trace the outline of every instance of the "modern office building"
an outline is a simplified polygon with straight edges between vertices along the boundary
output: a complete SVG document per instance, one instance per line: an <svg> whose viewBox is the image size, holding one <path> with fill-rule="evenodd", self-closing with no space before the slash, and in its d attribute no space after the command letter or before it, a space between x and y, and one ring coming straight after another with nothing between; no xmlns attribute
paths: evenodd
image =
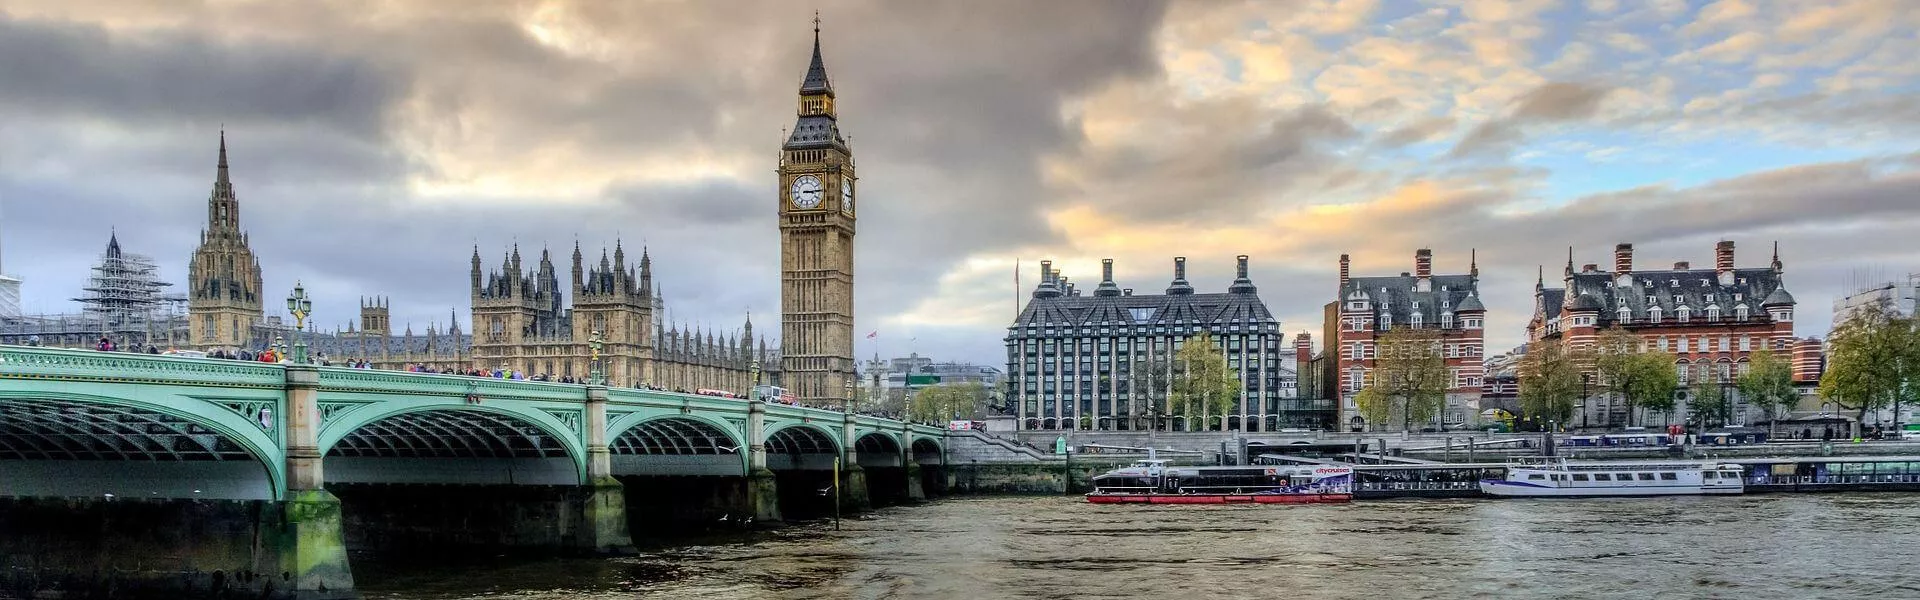
<svg viewBox="0 0 1920 600"><path fill-rule="evenodd" d="M1227 415L1165 418L1163 427L1188 430L1221 429L1260 431L1313 426L1326 420L1326 406L1297 400L1297 351L1284 342L1279 322L1267 309L1249 278L1247 256L1239 256L1237 277L1224 293L1198 293L1185 277L1185 257L1175 259L1173 281L1162 295L1137 295L1113 282L1113 261L1103 260L1103 278L1091 295L1085 295L1047 261L1041 261L1042 279L1006 336L1008 359L1008 395L1021 429L1074 429L1127 430L1148 428L1170 392L1171 377L1159 376L1187 339L1203 331L1211 333L1241 383L1240 396Z"/></svg>

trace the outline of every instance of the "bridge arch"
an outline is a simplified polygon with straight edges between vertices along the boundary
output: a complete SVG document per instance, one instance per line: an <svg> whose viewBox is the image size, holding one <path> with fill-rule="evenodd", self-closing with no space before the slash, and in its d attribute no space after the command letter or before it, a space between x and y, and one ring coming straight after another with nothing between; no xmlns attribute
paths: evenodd
<svg viewBox="0 0 1920 600"><path fill-rule="evenodd" d="M692 414L672 414L641 419L621 429L608 440L614 475L706 475L739 476L747 474L748 456L746 445L725 422Z"/></svg>
<svg viewBox="0 0 1920 600"><path fill-rule="evenodd" d="M142 398L127 398L83 393L0 390L0 495L35 496L114 496L132 498L278 499L284 497L284 456L270 430L278 431L282 420L273 411L276 403L263 399L239 403L239 409L176 393ZM262 409L253 419L242 415L241 410ZM112 467L139 462L138 471Z"/></svg>
<svg viewBox="0 0 1920 600"><path fill-rule="evenodd" d="M414 483L576 485L585 482L585 455L576 430L544 411L507 409L491 406L448 402L425 405L387 407L374 411L355 411L349 415L358 418L325 424L318 443L326 460L324 470L327 482L358 483Z"/></svg>
<svg viewBox="0 0 1920 600"><path fill-rule="evenodd" d="M915 436L910 445L910 451L916 463L923 465L944 463L945 454L943 446L939 440L928 436Z"/></svg>
<svg viewBox="0 0 1920 600"><path fill-rule="evenodd" d="M900 467L905 466L898 434L884 431L870 431L856 438L855 443L856 458L863 467Z"/></svg>
<svg viewBox="0 0 1920 600"><path fill-rule="evenodd" d="M831 470L834 458L841 454L840 444L835 435L827 429L813 424L795 423L775 428L767 432L764 442L768 468L775 469Z"/></svg>

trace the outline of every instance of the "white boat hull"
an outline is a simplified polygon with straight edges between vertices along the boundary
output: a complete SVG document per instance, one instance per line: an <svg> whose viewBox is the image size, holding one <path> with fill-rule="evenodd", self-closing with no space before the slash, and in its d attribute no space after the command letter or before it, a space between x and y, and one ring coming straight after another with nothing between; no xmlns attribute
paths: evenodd
<svg viewBox="0 0 1920 600"><path fill-rule="evenodd" d="M1482 493L1497 497L1615 497L1638 496L1707 495L1736 495L1744 492L1741 487L1715 486L1711 488L1698 485L1642 486L1637 485L1627 486L1554 487L1502 480L1483 480L1478 483Z"/></svg>

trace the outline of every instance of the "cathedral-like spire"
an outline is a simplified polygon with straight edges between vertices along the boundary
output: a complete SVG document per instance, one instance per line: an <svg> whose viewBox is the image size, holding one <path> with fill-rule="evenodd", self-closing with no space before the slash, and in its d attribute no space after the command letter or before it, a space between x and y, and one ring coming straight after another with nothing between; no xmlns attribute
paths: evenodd
<svg viewBox="0 0 1920 600"><path fill-rule="evenodd" d="M820 26L821 22L817 10L814 19L814 41L811 62L800 89L801 94L824 93L832 95L832 88L825 69L821 51L820 34Z"/></svg>
<svg viewBox="0 0 1920 600"><path fill-rule="evenodd" d="M226 184L230 183L229 176L229 168L226 143L224 137L224 128L220 132L216 184Z"/></svg>
<svg viewBox="0 0 1920 600"><path fill-rule="evenodd" d="M235 196L230 178L227 150L223 129L220 134L216 179L209 197L208 230L217 237L230 237L238 233L237 200Z"/></svg>

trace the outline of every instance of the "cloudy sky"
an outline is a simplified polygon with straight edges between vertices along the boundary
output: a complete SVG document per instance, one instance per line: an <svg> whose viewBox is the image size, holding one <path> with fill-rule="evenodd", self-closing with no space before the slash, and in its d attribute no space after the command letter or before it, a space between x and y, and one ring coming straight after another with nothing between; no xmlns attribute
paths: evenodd
<svg viewBox="0 0 1920 600"><path fill-rule="evenodd" d="M149 254L180 284L205 216L219 130L227 130L243 223L264 265L271 298L304 280L323 327L349 322L359 295L390 295L396 322L421 330L467 308L467 259L477 243L490 269L516 241L530 263L543 247L649 246L674 320L730 331L749 309L766 332L778 309L775 157L808 56L814 7L824 18L825 56L864 182L857 256L857 334L881 333L857 353L922 354L995 363L1014 307L1016 259L1030 286L1042 257L1091 284L1101 258L1114 257L1123 287L1164 289L1174 256L1189 257L1196 286L1224 290L1237 254L1252 255L1254 281L1288 330L1317 329L1318 307L1334 293L1337 255L1351 252L1357 275L1410 271L1415 248L1432 247L1440 271L1460 271L1477 248L1495 349L1521 340L1537 264L1556 274L1571 244L1580 263L1609 263L1614 242L1636 243L1639 265L1710 264L1714 241L1736 240L1741 266L1761 266L1777 240L1801 309L1800 335L1824 335L1832 296L1862 281L1920 269L1920 12L1906 0L1635 0L924 2L473 2L0 0L0 199L6 272L23 277L29 312L66 312L113 228L129 251Z"/></svg>

